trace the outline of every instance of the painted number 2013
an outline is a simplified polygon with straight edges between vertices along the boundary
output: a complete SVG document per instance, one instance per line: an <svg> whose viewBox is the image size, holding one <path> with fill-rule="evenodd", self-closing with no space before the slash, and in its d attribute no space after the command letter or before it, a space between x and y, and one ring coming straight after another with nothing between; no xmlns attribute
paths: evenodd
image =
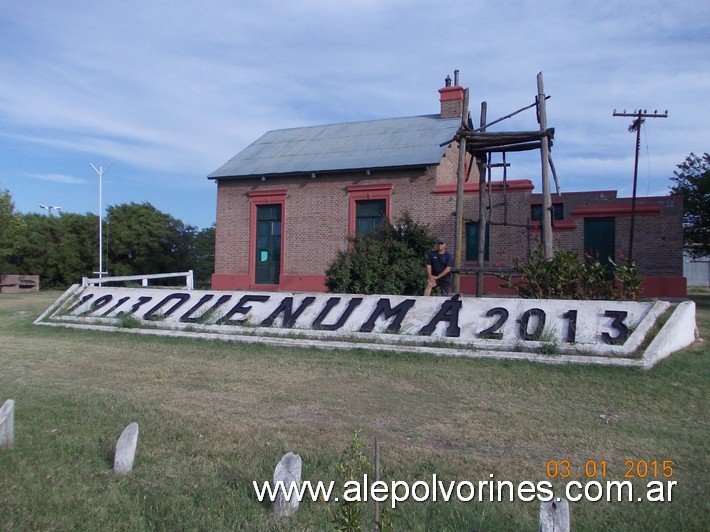
<svg viewBox="0 0 710 532"><path fill-rule="evenodd" d="M532 341L539 340L543 334L546 321L546 313L541 308L533 308L524 312L519 319L519 335L523 340ZM617 345L623 344L628 338L630 331L624 321L628 313L625 311L605 310L605 317L613 318L610 328L617 333L613 335L606 331L601 334L602 341L608 344ZM508 310L502 307L493 307L486 312L486 317L495 319L492 325L477 334L478 338L489 339L502 339L503 335L501 329L510 316ZM561 317L568 322L567 331L564 341L573 344L576 340L577 310L568 310Z"/></svg>

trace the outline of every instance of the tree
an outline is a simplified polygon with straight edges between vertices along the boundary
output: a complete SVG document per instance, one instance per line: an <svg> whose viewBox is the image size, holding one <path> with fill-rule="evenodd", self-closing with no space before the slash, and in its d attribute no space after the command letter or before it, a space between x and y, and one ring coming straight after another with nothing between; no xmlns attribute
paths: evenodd
<svg viewBox="0 0 710 532"><path fill-rule="evenodd" d="M684 200L684 213L683 217L684 235L684 246L687 251L694 256L710 255L710 156L707 152L700 157L691 152L684 162L678 165L679 170L674 171L674 177L670 178L676 184L670 189L673 194L682 195Z"/></svg>
<svg viewBox="0 0 710 532"><path fill-rule="evenodd" d="M64 214L59 217L48 216L32 213L22 215L22 230L17 233L13 254L8 260L14 272L19 274L39 275L41 286L47 288L65 288L80 281L83 276L91 276L97 265L97 232L98 218L94 215Z"/></svg>
<svg viewBox="0 0 710 532"><path fill-rule="evenodd" d="M9 190L5 189L0 192L0 273L17 273L11 271L11 263L7 261L13 256L16 250L18 236L21 232L23 228L23 222L22 218L14 209L14 204Z"/></svg>
<svg viewBox="0 0 710 532"><path fill-rule="evenodd" d="M98 216L89 213L85 215L65 213L58 217L35 214L16 214L9 190L0 191L0 273L14 273L24 275L39 275L41 286L45 288L65 288L81 281L81 277L92 277L98 266ZM104 227L104 269L115 275L161 273L194 270L197 285L207 286L214 269L214 227L200 231L156 209L148 203L138 204L133 203L109 207Z"/></svg>
<svg viewBox="0 0 710 532"><path fill-rule="evenodd" d="M201 230L195 236L193 245L190 253L195 282L196 286L201 286L210 287L211 276L214 272L215 256L215 227L213 223L212 227Z"/></svg>
<svg viewBox="0 0 710 532"><path fill-rule="evenodd" d="M351 245L347 251L339 251L334 260L326 271L326 284L330 292L368 294L421 295L426 282L425 265L426 256L433 246L435 239L426 225L416 223L406 211L393 225L386 219L384 224L367 233L357 235L349 240Z"/></svg>
<svg viewBox="0 0 710 532"><path fill-rule="evenodd" d="M108 267L112 275L129 275L185 271L191 268L190 253L193 245L196 229L160 211L149 203L132 203L107 207L107 230L104 242L107 246Z"/></svg>
<svg viewBox="0 0 710 532"><path fill-rule="evenodd" d="M60 240L57 245L59 256L61 260L58 268L62 284L67 286L80 281L82 277L93 277L98 268L98 216L91 213L84 215L73 213L64 213L58 220L58 226L62 231Z"/></svg>

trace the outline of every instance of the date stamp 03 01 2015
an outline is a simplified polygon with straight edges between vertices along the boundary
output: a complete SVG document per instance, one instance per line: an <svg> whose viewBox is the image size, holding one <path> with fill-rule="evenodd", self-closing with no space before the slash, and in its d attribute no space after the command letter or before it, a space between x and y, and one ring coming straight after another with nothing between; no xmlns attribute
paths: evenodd
<svg viewBox="0 0 710 532"><path fill-rule="evenodd" d="M546 476L551 479L585 478L589 479L604 478L611 474L607 460L594 460L590 459L576 465L566 459L549 459L546 465ZM622 478L629 479L663 478L669 479L674 477L673 460L660 460L628 459L624 461Z"/></svg>

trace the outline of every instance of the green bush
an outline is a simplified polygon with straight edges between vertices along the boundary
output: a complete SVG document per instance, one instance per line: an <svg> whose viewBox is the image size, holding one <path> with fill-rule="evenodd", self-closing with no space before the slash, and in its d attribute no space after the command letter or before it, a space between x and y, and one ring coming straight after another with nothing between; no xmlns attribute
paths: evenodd
<svg viewBox="0 0 710 532"><path fill-rule="evenodd" d="M374 480L373 471L375 466L367 454L368 449L360 430L355 430L351 441L343 452L341 462L335 465L333 476L338 479L340 486L344 488L333 501L327 503L331 518L336 530L347 532L357 532L370 529L368 518L377 516L374 511L370 515L369 510L375 507L368 504L367 496L362 501L352 492L356 484L364 481L364 475L370 475ZM393 530L393 520L399 516L386 503L381 506L379 514L379 521L375 529L384 532ZM349 492L349 496L345 497L346 491Z"/></svg>
<svg viewBox="0 0 710 532"><path fill-rule="evenodd" d="M341 481L340 485L345 486L350 482L360 482L365 474L371 473L372 465L365 452L365 443L361 436L360 431L356 430L350 443L343 453L343 461L337 465L337 475ZM363 510L365 505L363 501L347 500L341 494L337 503L333 503L332 520L338 530L345 531L362 531L362 524Z"/></svg>
<svg viewBox="0 0 710 532"><path fill-rule="evenodd" d="M427 253L432 249L435 238L430 232L428 226L415 222L406 211L394 224L386 219L383 225L366 234L359 234L349 239L349 248L345 251L339 251L334 260L326 271L326 285L330 292L364 294L417 295L421 295L426 283L425 260Z"/></svg>
<svg viewBox="0 0 710 532"><path fill-rule="evenodd" d="M620 266L610 260L608 266L589 256L582 258L575 252L556 249L552 258L546 260L543 249L540 245L532 251L526 263L515 258L514 265L521 280L515 282L513 274L501 276L506 282L505 287L514 289L519 296L524 298L589 300L590 299L613 300L637 300L643 283L634 260Z"/></svg>

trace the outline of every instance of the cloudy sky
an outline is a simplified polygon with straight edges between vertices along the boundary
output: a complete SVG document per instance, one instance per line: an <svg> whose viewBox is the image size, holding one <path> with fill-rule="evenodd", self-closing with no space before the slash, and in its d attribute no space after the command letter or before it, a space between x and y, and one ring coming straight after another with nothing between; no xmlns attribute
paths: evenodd
<svg viewBox="0 0 710 532"><path fill-rule="evenodd" d="M98 213L98 174L91 168L112 165L103 177L103 205L148 201L158 209L199 228L209 227L215 220L216 186L205 177L269 129L438 113L438 91L446 77L459 68L461 84L470 89L472 115L476 121L481 100L487 101L489 121L534 102L537 72L543 72L549 125L556 128L553 156L563 191L617 189L621 195L632 195L635 135L627 131L632 119L612 117L613 110L668 110L669 117L648 119L642 130L638 194L667 195L674 169L691 152L710 152L710 4L706 1L553 1L317 0L89 1L0 0L0 189L9 189L20 212L43 212L39 204L59 206L66 212ZM538 153L510 156L509 178L531 178L540 191ZM492 130L530 130L538 127L533 110L498 125Z"/></svg>

